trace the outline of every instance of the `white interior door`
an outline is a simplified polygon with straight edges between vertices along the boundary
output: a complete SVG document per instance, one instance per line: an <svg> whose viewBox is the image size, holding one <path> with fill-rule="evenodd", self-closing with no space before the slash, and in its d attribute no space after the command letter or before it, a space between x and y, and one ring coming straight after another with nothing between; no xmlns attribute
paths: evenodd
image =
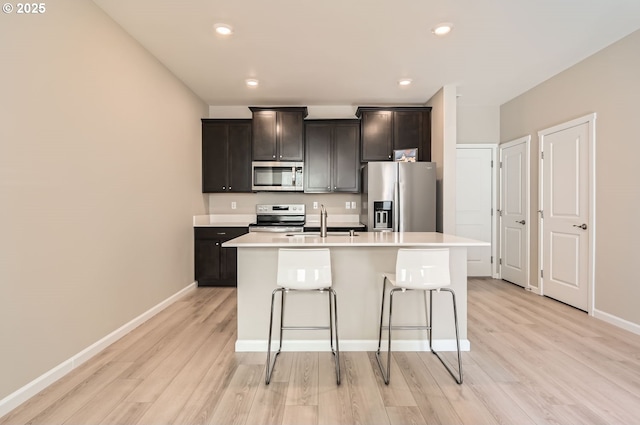
<svg viewBox="0 0 640 425"><path fill-rule="evenodd" d="M529 287L529 163L529 151L530 135L529 136L500 145L501 170L500 175L500 243L500 266L501 278L525 288Z"/></svg>
<svg viewBox="0 0 640 425"><path fill-rule="evenodd" d="M456 181L456 235L492 243L492 225L493 171L492 166L493 148L465 148L457 147ZM467 260L467 270L469 276L492 276L492 266L491 262L492 246L486 247L472 247L468 249Z"/></svg>
<svg viewBox="0 0 640 425"><path fill-rule="evenodd" d="M590 239L591 235L589 171L590 151L590 122L583 122L569 124L564 128L541 132L541 208L543 212L541 220L542 257L541 268L543 294L588 312L589 306L589 261Z"/></svg>

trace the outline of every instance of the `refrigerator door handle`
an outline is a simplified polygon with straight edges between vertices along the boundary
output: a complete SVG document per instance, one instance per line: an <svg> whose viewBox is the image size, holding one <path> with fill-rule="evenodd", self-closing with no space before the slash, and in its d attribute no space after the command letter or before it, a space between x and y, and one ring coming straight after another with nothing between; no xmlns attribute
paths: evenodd
<svg viewBox="0 0 640 425"><path fill-rule="evenodd" d="M399 206L400 201L399 182L396 182L394 186L393 212L393 232L402 232L404 227L401 222L399 217L400 205Z"/></svg>

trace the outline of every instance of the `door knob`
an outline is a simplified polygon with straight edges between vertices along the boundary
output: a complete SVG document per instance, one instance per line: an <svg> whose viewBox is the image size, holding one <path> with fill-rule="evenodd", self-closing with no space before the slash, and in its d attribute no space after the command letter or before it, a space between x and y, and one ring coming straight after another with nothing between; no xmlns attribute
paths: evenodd
<svg viewBox="0 0 640 425"><path fill-rule="evenodd" d="M517 221L515 222L523 225L526 224L525 220L519 220L521 221Z"/></svg>
<svg viewBox="0 0 640 425"><path fill-rule="evenodd" d="M587 225L584 223L580 225L573 225L573 227L579 228L585 230L587 229Z"/></svg>

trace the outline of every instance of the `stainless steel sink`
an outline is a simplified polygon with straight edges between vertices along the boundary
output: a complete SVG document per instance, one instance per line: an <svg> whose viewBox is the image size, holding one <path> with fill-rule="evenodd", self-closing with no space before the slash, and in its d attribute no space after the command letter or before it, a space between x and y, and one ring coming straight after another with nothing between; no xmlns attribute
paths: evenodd
<svg viewBox="0 0 640 425"><path fill-rule="evenodd" d="M286 233L285 236L290 237L318 237L320 236L320 232L293 232L291 233ZM327 232L327 236L350 236L350 232L348 231L340 231L336 232ZM353 236L359 236L359 234L354 232Z"/></svg>

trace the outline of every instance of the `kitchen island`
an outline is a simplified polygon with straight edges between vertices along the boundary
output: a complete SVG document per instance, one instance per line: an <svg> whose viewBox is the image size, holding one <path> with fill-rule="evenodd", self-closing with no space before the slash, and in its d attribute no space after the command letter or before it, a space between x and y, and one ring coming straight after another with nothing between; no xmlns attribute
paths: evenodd
<svg viewBox="0 0 640 425"><path fill-rule="evenodd" d="M456 293L462 350L471 349L467 337L467 247L490 245L485 242L434 232L357 232L355 236L349 236L348 232L338 232L321 239L319 235L297 234L250 233L224 243L222 247L236 247L238 252L237 319L238 333L235 351L266 351L271 294L276 287L277 255L279 248L329 248L331 252L333 287L337 293L340 349L344 351L374 351L377 345L382 283L382 272L394 271L398 248L450 248L451 287ZM317 293L294 293L288 293L285 324L314 325L329 323L327 302ZM434 348L443 351L455 351L455 335L450 293L434 293ZM425 316L425 300L417 293L397 295L394 305L394 324L410 324L423 323ZM285 331L283 350L294 351L325 351L329 349L328 332L314 331ZM404 330L394 332L393 349L401 351L425 351L429 349L423 331Z"/></svg>

